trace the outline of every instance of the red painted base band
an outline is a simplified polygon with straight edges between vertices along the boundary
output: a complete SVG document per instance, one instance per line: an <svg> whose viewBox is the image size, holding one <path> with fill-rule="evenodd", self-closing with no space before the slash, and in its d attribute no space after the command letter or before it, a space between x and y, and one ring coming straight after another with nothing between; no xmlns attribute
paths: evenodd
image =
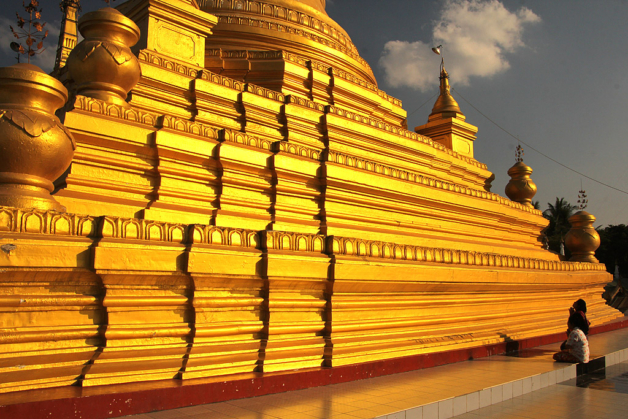
<svg viewBox="0 0 628 419"><path fill-rule="evenodd" d="M559 342L565 339L564 333L543 336L465 349L406 357L347 366L264 374L258 373L189 381L169 380L165 381L106 386L90 388L70 387L25 391L0 395L0 418L25 419L101 419L239 399L333 384L405 372L499 354ZM597 334L628 327L628 316L615 321L591 328L589 335Z"/></svg>

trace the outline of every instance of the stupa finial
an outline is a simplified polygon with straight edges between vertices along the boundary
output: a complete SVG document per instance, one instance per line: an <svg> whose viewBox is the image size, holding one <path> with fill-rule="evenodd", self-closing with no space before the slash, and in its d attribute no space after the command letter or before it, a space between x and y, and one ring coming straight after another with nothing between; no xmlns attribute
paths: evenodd
<svg viewBox="0 0 628 419"><path fill-rule="evenodd" d="M55 72L65 65L70 52L76 46L78 38L77 31L77 23L78 13L81 11L80 0L62 0L60 4L60 8L63 14L56 55L54 68Z"/></svg>
<svg viewBox="0 0 628 419"><path fill-rule="evenodd" d="M511 178L505 189L505 193L512 201L517 202L529 207L533 207L532 203L532 199L535 195L537 191L537 186L530 177L533 171L530 167L523 162L524 151L522 146L518 144L515 151L516 163L508 170L508 174Z"/></svg>
<svg viewBox="0 0 628 419"><path fill-rule="evenodd" d="M430 115L446 112L452 112L462 114L459 105L453 97L450 92L449 75L445 68L444 61L444 57L442 53L442 45L432 48L432 51L441 56L440 75L440 93Z"/></svg>
<svg viewBox="0 0 628 419"><path fill-rule="evenodd" d="M585 210L588 204L588 198L585 190L584 190L581 185L580 191L579 189L577 204L578 204L578 209L581 211Z"/></svg>
<svg viewBox="0 0 628 419"><path fill-rule="evenodd" d="M516 148L515 156L516 158L516 162L523 162L523 156L525 155L523 147L519 144L518 144Z"/></svg>

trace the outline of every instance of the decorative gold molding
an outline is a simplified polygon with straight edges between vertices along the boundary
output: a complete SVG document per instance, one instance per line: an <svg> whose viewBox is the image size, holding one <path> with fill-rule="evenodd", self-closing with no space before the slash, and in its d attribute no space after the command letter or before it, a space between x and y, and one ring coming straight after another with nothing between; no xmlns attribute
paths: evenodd
<svg viewBox="0 0 628 419"><path fill-rule="evenodd" d="M334 163L341 164L354 168L371 172L409 182L421 184L439 189L497 202L520 210L538 215L542 215L542 212L531 207L512 201L497 194L433 178L416 173L396 168L372 161L357 157L329 150L327 160Z"/></svg>
<svg viewBox="0 0 628 419"><path fill-rule="evenodd" d="M273 141L261 138L244 133L235 131L229 129L225 129L220 131L221 134L220 139L230 142L237 143L248 146L258 148L264 150L272 151L273 145L276 141Z"/></svg>
<svg viewBox="0 0 628 419"><path fill-rule="evenodd" d="M244 89L245 92L249 92L257 95L266 98L284 103L285 101L285 95L279 92L269 89L250 83L246 83Z"/></svg>
<svg viewBox="0 0 628 419"><path fill-rule="evenodd" d="M270 231L261 231L193 224L189 225L120 217L94 217L82 215L60 213L55 211L25 210L8 207L0 207L0 231L25 234L42 234L58 236L79 236L93 238L108 238L149 242L187 243L252 248L260 250L282 250L312 252L320 252L330 256L337 255L444 264L552 271L605 271L605 265L600 263L553 261L483 252L409 245L336 236L315 235L292 232ZM265 233L266 239L261 239Z"/></svg>
<svg viewBox="0 0 628 419"><path fill-rule="evenodd" d="M327 253L331 255L338 255L364 257L407 261L428 262L447 264L509 268L558 271L606 271L605 265L597 263L552 261L538 259L488 253L460 250L408 245L334 236L327 236Z"/></svg>
<svg viewBox="0 0 628 419"><path fill-rule="evenodd" d="M262 241L260 238L260 233L256 231L250 230L202 225L191 225L191 233L192 243L197 244L240 247L258 249L262 247Z"/></svg>
<svg viewBox="0 0 628 419"><path fill-rule="evenodd" d="M389 102L397 106L402 107L402 102L401 100L387 94L385 91L378 89L377 91L379 96L385 99Z"/></svg>
<svg viewBox="0 0 628 419"><path fill-rule="evenodd" d="M74 104L74 108L93 113L100 114L106 116L151 126L155 126L159 118L159 115L134 109L127 109L121 106L114 104L110 104L98 99L85 97L86 96L77 96Z"/></svg>
<svg viewBox="0 0 628 419"><path fill-rule="evenodd" d="M208 56L213 57L220 57L221 55L221 49L219 48L206 48L205 51L205 56L208 57Z"/></svg>
<svg viewBox="0 0 628 419"><path fill-rule="evenodd" d="M332 68L331 72L334 77L338 77L372 91L377 92L378 90L377 86L372 83L365 81L354 75L348 72L336 68Z"/></svg>
<svg viewBox="0 0 628 419"><path fill-rule="evenodd" d="M91 237L97 237L99 233L97 227L100 218L86 215L79 215L59 212L52 210L21 209L9 207L0 207L0 232L7 232L27 234L40 234L62 236Z"/></svg>
<svg viewBox="0 0 628 419"><path fill-rule="evenodd" d="M286 51L282 51L283 53L283 57L288 60L297 64L307 67L310 60L304 57Z"/></svg>
<svg viewBox="0 0 628 419"><path fill-rule="evenodd" d="M276 148L277 151L286 153L318 161L323 161L324 152L320 150L315 149L297 144L292 143L284 141L280 141L275 143L279 145Z"/></svg>
<svg viewBox="0 0 628 419"><path fill-rule="evenodd" d="M104 216L101 220L99 228L99 237L106 238L132 240L141 240L155 242L163 242L184 244L189 242L189 226L184 224L171 223L141 219L117 217Z"/></svg>
<svg viewBox="0 0 628 419"><path fill-rule="evenodd" d="M156 66L161 67L167 70L193 78L197 78L198 75L201 69L187 66L171 60L151 52L147 50L141 50L138 55L139 60Z"/></svg>
<svg viewBox="0 0 628 419"><path fill-rule="evenodd" d="M325 112L325 105L294 95L287 95L285 98L285 104L293 104L308 108L322 112Z"/></svg>
<svg viewBox="0 0 628 419"><path fill-rule="evenodd" d="M220 49L220 57L224 59L247 59L248 57L248 50L244 50L240 49L236 50L232 50Z"/></svg>
<svg viewBox="0 0 628 419"><path fill-rule="evenodd" d="M217 140L221 139L220 128L215 127L167 115L165 115L159 118L161 127L183 132L189 134Z"/></svg>
<svg viewBox="0 0 628 419"><path fill-rule="evenodd" d="M239 91L243 91L245 83L239 81L222 75L217 74L205 69L200 72L200 78L203 80L210 81L217 84Z"/></svg>
<svg viewBox="0 0 628 419"><path fill-rule="evenodd" d="M280 50L263 51L253 50L247 50L249 59L266 60L273 60L284 59L285 57L284 51Z"/></svg>
<svg viewBox="0 0 628 419"><path fill-rule="evenodd" d="M266 231L265 250L278 250L298 252L313 252L325 254L326 249L326 236L320 235L297 233L292 232Z"/></svg>

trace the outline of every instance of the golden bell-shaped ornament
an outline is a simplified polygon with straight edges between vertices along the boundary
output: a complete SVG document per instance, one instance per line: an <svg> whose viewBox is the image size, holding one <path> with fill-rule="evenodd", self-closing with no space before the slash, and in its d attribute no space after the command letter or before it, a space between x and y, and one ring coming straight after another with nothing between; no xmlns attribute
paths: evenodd
<svg viewBox="0 0 628 419"><path fill-rule="evenodd" d="M54 111L65 105L68 98L68 92L61 82L46 74L37 66L22 63L8 67L0 68L0 206L63 211L64 209L50 194L54 189L53 183L69 166L73 159L75 144L71 134L61 123Z"/></svg>
<svg viewBox="0 0 628 419"><path fill-rule="evenodd" d="M533 170L522 161L519 161L508 170L508 174L511 178L504 191L510 200L531 207L533 206L531 202L537 191L537 187L530 177Z"/></svg>
<svg viewBox="0 0 628 419"><path fill-rule="evenodd" d="M565 244L572 254L570 261L587 262L597 263L599 262L595 257L595 252L600 245L600 237L593 225L596 219L596 217L586 211L580 210L569 218L571 228L565 237Z"/></svg>
<svg viewBox="0 0 628 419"><path fill-rule="evenodd" d="M140 33L139 27L131 20L113 8L105 8L92 12L87 13L78 21L78 28L85 39L72 50L66 64L71 78L74 82L77 94L95 98L125 107L131 107L126 101L128 92L136 85L139 80L141 71L138 59L131 51L130 47L136 44L139 39Z"/></svg>

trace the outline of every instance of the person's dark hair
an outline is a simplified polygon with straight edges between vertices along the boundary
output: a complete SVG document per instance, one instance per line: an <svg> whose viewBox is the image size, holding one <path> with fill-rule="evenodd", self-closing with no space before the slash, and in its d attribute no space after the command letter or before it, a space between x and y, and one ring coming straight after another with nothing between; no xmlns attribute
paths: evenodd
<svg viewBox="0 0 628 419"><path fill-rule="evenodd" d="M576 313L571 314L568 321L573 326L578 328L584 332L586 335L588 332L589 327L587 323L587 322L582 314L578 312L574 312Z"/></svg>
<svg viewBox="0 0 628 419"><path fill-rule="evenodd" d="M577 311L581 311L584 313L588 312L587 311L587 308L586 303L583 299L579 299L574 303L574 307L576 310Z"/></svg>

